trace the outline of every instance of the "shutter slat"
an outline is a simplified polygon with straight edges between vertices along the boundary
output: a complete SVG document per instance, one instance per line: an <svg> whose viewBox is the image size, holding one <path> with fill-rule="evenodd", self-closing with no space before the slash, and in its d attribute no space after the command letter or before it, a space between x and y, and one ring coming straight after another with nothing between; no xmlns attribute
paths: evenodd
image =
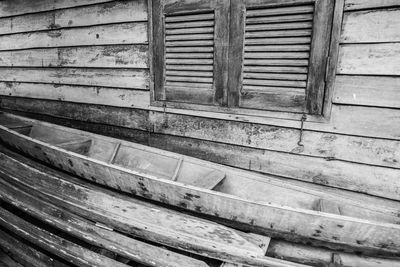
<svg viewBox="0 0 400 267"><path fill-rule="evenodd" d="M305 95L305 89L301 88L284 87L268 86L267 86L246 85L245 84L244 88L246 91L251 92L261 93L265 92L270 93L274 93L278 94L283 93L297 95Z"/></svg>
<svg viewBox="0 0 400 267"><path fill-rule="evenodd" d="M213 59L173 59L167 58L166 60L166 64L169 64L174 65L172 64L179 65L212 65L213 63Z"/></svg>
<svg viewBox="0 0 400 267"><path fill-rule="evenodd" d="M181 34L177 35L166 35L166 41L172 41L189 40L213 40L214 36L213 34Z"/></svg>
<svg viewBox="0 0 400 267"><path fill-rule="evenodd" d="M194 83L186 82L178 82L166 81L166 87L178 87L191 89L198 88L205 88L212 89L213 85L212 83L204 83L192 82Z"/></svg>
<svg viewBox="0 0 400 267"><path fill-rule="evenodd" d="M299 59L295 60L283 59L245 59L244 62L245 67L249 65L254 66L308 66L308 60L303 60Z"/></svg>
<svg viewBox="0 0 400 267"><path fill-rule="evenodd" d="M179 29L174 29L166 30L166 34L168 35L193 34L209 33L213 33L214 32L214 28L212 27L195 27L197 28Z"/></svg>
<svg viewBox="0 0 400 267"><path fill-rule="evenodd" d="M167 16L165 20L165 64L165 85L164 87L167 101L189 102L193 101L208 104L213 102L214 66L214 12L203 14L196 14Z"/></svg>
<svg viewBox="0 0 400 267"><path fill-rule="evenodd" d="M259 38L249 39L245 39L245 45L253 45L272 44L310 44L311 42L311 38L309 37L283 37L281 38Z"/></svg>
<svg viewBox="0 0 400 267"><path fill-rule="evenodd" d="M276 73L255 73L251 72L247 73L245 72L243 75L244 78L255 79L262 79L281 80L293 80L306 81L307 79L307 75L305 74L296 74Z"/></svg>
<svg viewBox="0 0 400 267"><path fill-rule="evenodd" d="M213 77L213 73L209 71L175 71L167 70L166 73L167 76L171 75L172 76L184 76L201 77Z"/></svg>
<svg viewBox="0 0 400 267"><path fill-rule="evenodd" d="M306 74L308 73L308 69L307 67L303 67L283 66L244 66L244 70L245 72L264 73L271 73L269 72L278 73L293 73Z"/></svg>
<svg viewBox="0 0 400 267"><path fill-rule="evenodd" d="M309 22L301 22L289 23L261 24L248 25L246 28L246 32L258 31L273 30L279 30L298 29L311 29L312 27L312 23L311 21Z"/></svg>
<svg viewBox="0 0 400 267"><path fill-rule="evenodd" d="M300 81L280 80L270 80L250 79L245 79L243 82L244 85L249 85L268 86L278 86L287 87L306 88L306 82L304 81Z"/></svg>
<svg viewBox="0 0 400 267"><path fill-rule="evenodd" d="M245 37L248 38L256 38L275 37L288 37L307 36L311 36L312 30L310 29L303 29L301 30L292 30L274 31L264 31L250 32L246 32Z"/></svg>
<svg viewBox="0 0 400 267"><path fill-rule="evenodd" d="M214 26L214 21L212 20L208 20L210 21L201 21L185 22L167 23L165 26L166 29L176 29L193 28L206 27L210 27Z"/></svg>
<svg viewBox="0 0 400 267"><path fill-rule="evenodd" d="M204 40L206 41L201 40L197 40L195 41L182 41L168 42L167 41L165 45L168 47L186 47L203 46L212 46L214 45L214 41L212 40Z"/></svg>
<svg viewBox="0 0 400 267"><path fill-rule="evenodd" d="M165 21L166 23L173 22L184 22L193 21L212 20L210 21L214 20L214 13L209 12L211 13L201 14L182 15L170 16L166 16Z"/></svg>
<svg viewBox="0 0 400 267"><path fill-rule="evenodd" d="M301 112L305 104L305 95L307 84L313 23L312 23L314 8L313 4L295 6L262 8L246 10L244 52L242 75L242 93L239 105L243 107L260 109Z"/></svg>
<svg viewBox="0 0 400 267"><path fill-rule="evenodd" d="M197 65L166 65L166 70L175 70L182 71L180 70L187 71L208 71L212 72L213 70L213 65L199 65L195 64Z"/></svg>
<svg viewBox="0 0 400 267"><path fill-rule="evenodd" d="M207 83L212 84L213 80L213 78L205 77L199 77L181 76L175 76L167 75L166 79L167 81L180 82L186 82L203 83Z"/></svg>
<svg viewBox="0 0 400 267"><path fill-rule="evenodd" d="M246 24L250 25L252 24L271 23L293 22L313 21L312 20L314 15L310 14L301 14L299 15L281 16L263 17L259 17L247 18L246 20Z"/></svg>
<svg viewBox="0 0 400 267"><path fill-rule="evenodd" d="M172 58L179 59L177 58L192 59L212 59L214 55L212 54L214 53L167 53L166 56L166 58Z"/></svg>
<svg viewBox="0 0 400 267"><path fill-rule="evenodd" d="M308 59L309 57L309 53L307 52L265 52L267 53L259 52L247 52L249 53L245 53L245 58L250 59L274 59L278 58L283 59Z"/></svg>
<svg viewBox="0 0 400 267"><path fill-rule="evenodd" d="M213 52L215 48L211 47L167 47L166 50L167 54L168 52L173 53L200 53Z"/></svg>
<svg viewBox="0 0 400 267"><path fill-rule="evenodd" d="M291 45L283 44L281 45L254 45L250 46L250 45L244 47L245 52L284 52L288 51L292 52L305 51L310 51L310 45L306 44L307 45Z"/></svg>
<svg viewBox="0 0 400 267"><path fill-rule="evenodd" d="M312 14L315 8L311 5L305 5L303 6L295 6L276 8L268 8L260 9L248 10L246 14L247 19L248 18L253 17L262 17L271 16L282 15L299 14L310 13Z"/></svg>

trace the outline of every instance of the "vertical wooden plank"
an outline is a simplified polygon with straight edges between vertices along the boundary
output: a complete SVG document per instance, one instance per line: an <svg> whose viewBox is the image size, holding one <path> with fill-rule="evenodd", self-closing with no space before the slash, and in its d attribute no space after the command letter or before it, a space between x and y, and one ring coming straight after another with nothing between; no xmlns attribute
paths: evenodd
<svg viewBox="0 0 400 267"><path fill-rule="evenodd" d="M328 0L320 0L315 3L313 34L311 49L311 53L309 65L309 74L307 88L307 107L308 113L315 115L319 115L322 113L325 84L325 75L328 59L331 30L331 24L333 15L334 1Z"/></svg>
<svg viewBox="0 0 400 267"><path fill-rule="evenodd" d="M336 76L337 67L339 55L340 42L339 41L341 35L341 31L343 18L343 14L344 4L345 0L336 0L335 3L332 27L332 32L330 46L329 51L330 61L328 62L328 66L326 75L327 79L326 78L325 94L322 114L325 119L330 119L332 107L332 101L334 89L335 88Z"/></svg>
<svg viewBox="0 0 400 267"><path fill-rule="evenodd" d="M228 107L234 107L238 106L239 102L239 95L242 84L243 55L244 45L244 35L245 13L245 6L243 0L232 0L231 3L230 35L229 54L229 65L228 74L229 78L228 85Z"/></svg>
<svg viewBox="0 0 400 267"><path fill-rule="evenodd" d="M153 40L154 42L153 29L153 1L151 0L147 0L148 20L149 21L148 32L149 45L148 50L147 64L149 67L149 74L150 78L149 81L150 99L150 103L152 103L155 101L154 82L154 65L150 63L152 63L154 59L153 60L154 52L153 54L154 45Z"/></svg>
<svg viewBox="0 0 400 267"><path fill-rule="evenodd" d="M157 55L152 58L153 62L153 69L154 77L151 79L154 80L154 100L165 100L164 79L164 65L165 59L163 58L165 46L164 39L164 20L163 7L162 0L153 0L152 10L153 32L153 55Z"/></svg>
<svg viewBox="0 0 400 267"><path fill-rule="evenodd" d="M214 40L215 44L214 65L214 76L215 96L215 100L223 106L227 106L227 102L228 94L227 96L228 73L228 64L229 42L229 30L230 8L230 0L219 0L216 7L215 14L215 35Z"/></svg>

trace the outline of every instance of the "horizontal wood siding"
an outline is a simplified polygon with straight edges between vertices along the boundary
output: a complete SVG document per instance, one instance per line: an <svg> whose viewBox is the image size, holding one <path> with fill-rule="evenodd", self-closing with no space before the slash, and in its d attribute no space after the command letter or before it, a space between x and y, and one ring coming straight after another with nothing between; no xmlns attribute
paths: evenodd
<svg viewBox="0 0 400 267"><path fill-rule="evenodd" d="M397 30L400 26L400 2L390 0L346 0L340 43L337 75L333 92L332 114L330 120L318 122L306 121L304 125L303 140L304 147L297 146L300 136L300 124L297 118L290 120L262 117L249 117L233 114L173 109L167 108L165 114L162 108L150 106L150 87L147 1L141 0L113 1L44 1L11 0L0 2L0 85L1 105L3 109L75 127L128 139L161 148L232 166L294 179L337 187L397 199L400 194L400 67L400 36ZM23 4L29 2L30 10Z"/></svg>
<svg viewBox="0 0 400 267"><path fill-rule="evenodd" d="M107 101L110 105L130 107L136 107L135 102L149 103L149 95L148 30L147 0L122 1L37 1L3 1L0 5L0 94L11 96L37 98L85 103L103 104ZM26 5L31 8L25 10Z"/></svg>

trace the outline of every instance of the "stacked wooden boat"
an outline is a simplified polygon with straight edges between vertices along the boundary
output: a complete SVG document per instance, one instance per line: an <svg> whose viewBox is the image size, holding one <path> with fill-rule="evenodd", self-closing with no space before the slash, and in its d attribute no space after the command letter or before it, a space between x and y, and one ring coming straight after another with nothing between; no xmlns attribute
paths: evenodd
<svg viewBox="0 0 400 267"><path fill-rule="evenodd" d="M85 243L105 249L121 257L150 266L207 266L207 259L216 259L218 264L234 263L255 266L290 266L330 264L334 263L346 266L398 266L400 253L400 205L398 201L383 199L335 189L287 181L276 177L256 174L129 142L3 113L0 117L0 141L19 152L13 152L4 146L0 147L0 197L5 203L0 210L0 236L12 245L16 235L66 261L83 267L82 261L99 266L119 266L124 263L89 250L73 241L77 239ZM29 216L76 239L67 239L38 225L31 224L24 216ZM135 197L141 197L152 201L139 200ZM43 166L38 160L53 167ZM71 175L55 170L56 168L67 172ZM200 255L196 259L187 255ZM65 249L53 249L61 246Z"/></svg>

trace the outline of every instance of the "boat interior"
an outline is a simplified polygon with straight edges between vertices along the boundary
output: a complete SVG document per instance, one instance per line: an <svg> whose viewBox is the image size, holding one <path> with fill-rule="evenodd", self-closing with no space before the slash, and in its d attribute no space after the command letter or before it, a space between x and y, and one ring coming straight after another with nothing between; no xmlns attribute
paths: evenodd
<svg viewBox="0 0 400 267"><path fill-rule="evenodd" d="M287 181L282 178L245 171L229 167L142 145L113 138L106 137L82 131L28 119L3 112L0 116L0 125L36 140L109 164L144 173L163 179L171 180L184 184L220 192L242 198L246 200L310 210L390 223L400 223L398 202L348 191L295 181Z"/></svg>

